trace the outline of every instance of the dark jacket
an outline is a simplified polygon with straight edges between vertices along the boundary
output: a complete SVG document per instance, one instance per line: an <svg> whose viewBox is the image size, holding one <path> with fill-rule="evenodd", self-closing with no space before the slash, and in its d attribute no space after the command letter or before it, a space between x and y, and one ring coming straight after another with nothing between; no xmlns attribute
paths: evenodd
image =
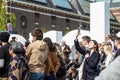
<svg viewBox="0 0 120 80"><path fill-rule="evenodd" d="M116 59L120 54L120 50L119 48L116 52L115 57Z"/></svg>
<svg viewBox="0 0 120 80"><path fill-rule="evenodd" d="M97 75L97 66L99 62L100 58L100 54L97 52L93 52L91 56L87 58L86 59L84 63L83 72L82 79L85 80L94 80L94 79ZM80 47L78 42L79 41L75 40L75 47L77 50L78 51L82 54L84 55L88 53L90 53L90 51L88 51Z"/></svg>
<svg viewBox="0 0 120 80"><path fill-rule="evenodd" d="M83 55L87 55L86 54L91 52L88 50L86 50L86 48L84 46L80 47L78 40L74 40L75 47L77 51Z"/></svg>
<svg viewBox="0 0 120 80"><path fill-rule="evenodd" d="M5 63L4 61L4 67L2 68L0 68L0 77L7 77L8 73L8 64L10 63L10 59L11 57L9 53L9 48L10 44L8 43L4 45L5 46L0 47L0 59L4 59Z"/></svg>
<svg viewBox="0 0 120 80"><path fill-rule="evenodd" d="M94 80L94 77L98 76L97 75L97 66L99 62L100 58L100 54L96 52L93 52L91 56L87 58L86 59L84 65L82 78L86 80Z"/></svg>
<svg viewBox="0 0 120 80"><path fill-rule="evenodd" d="M8 80L16 80L14 79L19 80L28 80L29 79L29 75L28 62L26 58L27 57L25 57L21 54L17 54L16 56L12 58L9 65L8 74Z"/></svg>

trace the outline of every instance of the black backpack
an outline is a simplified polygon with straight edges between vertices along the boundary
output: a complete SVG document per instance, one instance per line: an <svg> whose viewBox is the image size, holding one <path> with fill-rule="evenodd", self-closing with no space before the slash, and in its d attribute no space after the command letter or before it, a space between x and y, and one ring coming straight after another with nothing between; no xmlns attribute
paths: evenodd
<svg viewBox="0 0 120 80"><path fill-rule="evenodd" d="M60 63L61 64L59 69L57 73L56 74L56 75L58 78L66 75L67 69L66 64L62 57L59 55L57 55L58 59L59 59Z"/></svg>
<svg viewBox="0 0 120 80"><path fill-rule="evenodd" d="M1 48L0 52L1 51L5 54L3 56L5 61L4 62L4 67L2 68L0 68L0 76L5 77L7 76L8 72L8 67L10 60L11 57L9 53L9 48L10 44L6 44L6 45L1 47L0 50Z"/></svg>

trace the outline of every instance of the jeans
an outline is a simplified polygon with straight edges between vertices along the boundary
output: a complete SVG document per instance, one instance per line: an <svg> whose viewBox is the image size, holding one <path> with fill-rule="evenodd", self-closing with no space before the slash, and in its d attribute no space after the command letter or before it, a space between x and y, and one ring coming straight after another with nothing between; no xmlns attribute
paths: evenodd
<svg viewBox="0 0 120 80"><path fill-rule="evenodd" d="M55 80L55 77L54 72L50 72L50 76L46 76L45 80Z"/></svg>
<svg viewBox="0 0 120 80"><path fill-rule="evenodd" d="M30 79L28 80L44 80L45 74L44 72L38 73L30 72Z"/></svg>

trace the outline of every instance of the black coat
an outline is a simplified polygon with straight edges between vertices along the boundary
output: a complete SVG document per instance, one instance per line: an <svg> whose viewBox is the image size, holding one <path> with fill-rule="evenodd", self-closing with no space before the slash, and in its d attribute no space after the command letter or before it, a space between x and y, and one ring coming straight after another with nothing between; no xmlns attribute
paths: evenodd
<svg viewBox="0 0 120 80"><path fill-rule="evenodd" d="M85 80L94 80L94 79L97 75L97 66L99 62L100 58L100 54L97 52L93 52L91 56L87 58L86 59L84 63L83 72L82 79ZM79 44L78 40L73 41L75 42L75 46L76 50L80 52L80 53L84 55L88 53L90 53L90 51L88 51L80 47Z"/></svg>

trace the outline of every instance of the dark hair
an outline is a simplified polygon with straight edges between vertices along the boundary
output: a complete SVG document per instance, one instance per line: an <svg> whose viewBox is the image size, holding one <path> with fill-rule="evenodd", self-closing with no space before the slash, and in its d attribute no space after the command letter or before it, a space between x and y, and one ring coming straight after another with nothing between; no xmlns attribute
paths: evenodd
<svg viewBox="0 0 120 80"><path fill-rule="evenodd" d="M42 40L47 43L49 50L50 51L55 52L56 48L55 50L55 46L53 46L53 44L50 38L47 37Z"/></svg>
<svg viewBox="0 0 120 80"><path fill-rule="evenodd" d="M12 37L12 40L15 40L16 38L17 37Z"/></svg>
<svg viewBox="0 0 120 80"><path fill-rule="evenodd" d="M31 43L28 41L25 42L25 47L29 47L27 46Z"/></svg>
<svg viewBox="0 0 120 80"><path fill-rule="evenodd" d="M114 39L120 43L120 37L117 37Z"/></svg>
<svg viewBox="0 0 120 80"><path fill-rule="evenodd" d="M7 23L10 23L10 19L7 19Z"/></svg>
<svg viewBox="0 0 120 80"><path fill-rule="evenodd" d="M15 54L25 54L21 52L25 51L24 50L23 45L19 42L13 42L9 48L11 51L12 49Z"/></svg>
<svg viewBox="0 0 120 80"><path fill-rule="evenodd" d="M62 50L59 44L57 43L53 43L53 47L55 47L55 51L57 52L57 47L60 47L61 51ZM57 55L58 55L58 54L57 53Z"/></svg>
<svg viewBox="0 0 120 80"><path fill-rule="evenodd" d="M43 38L43 33L40 28L36 28L32 30L31 35L36 37L36 40L42 40Z"/></svg>
<svg viewBox="0 0 120 80"><path fill-rule="evenodd" d="M93 42L96 46L96 51L99 52L98 46L98 42L96 40L92 40L90 41L94 41Z"/></svg>
<svg viewBox="0 0 120 80"><path fill-rule="evenodd" d="M88 44L90 42L91 38L88 36L83 36L82 39L87 40Z"/></svg>
<svg viewBox="0 0 120 80"><path fill-rule="evenodd" d="M71 52L71 50L69 46L65 46L64 50L63 48L63 53L66 54L70 54Z"/></svg>
<svg viewBox="0 0 120 80"><path fill-rule="evenodd" d="M3 42L8 42L10 35L8 32L3 32L1 33L0 34L0 40Z"/></svg>

